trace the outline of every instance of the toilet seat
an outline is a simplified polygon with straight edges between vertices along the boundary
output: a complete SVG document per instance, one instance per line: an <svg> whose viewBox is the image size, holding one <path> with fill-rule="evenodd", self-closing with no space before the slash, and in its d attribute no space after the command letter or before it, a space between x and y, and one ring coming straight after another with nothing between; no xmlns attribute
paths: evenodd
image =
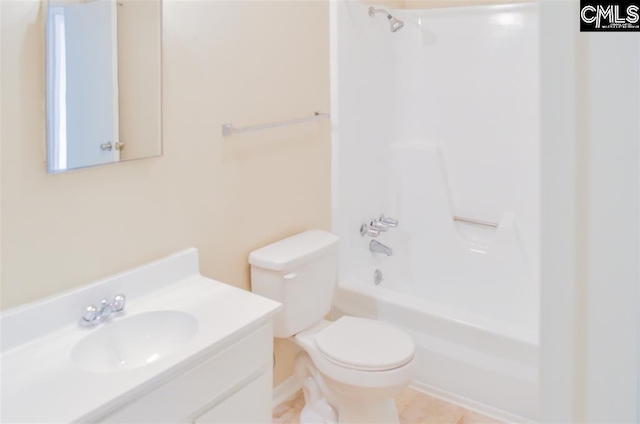
<svg viewBox="0 0 640 424"><path fill-rule="evenodd" d="M335 325L344 318L348 320L352 317L344 317L334 322L322 320L312 327L293 336L289 339L299 346L310 355L314 364L323 375L331 380L356 387L378 389L391 387L407 383L413 376L413 369L415 362L414 356L405 364L392 369L384 370L364 370L356 368L329 358L319 347L316 339L317 335Z"/></svg>
<svg viewBox="0 0 640 424"><path fill-rule="evenodd" d="M402 366L410 362L414 356L414 344L412 339L405 333L391 326L381 322L362 318L344 316L316 334L315 341L319 351L327 360L346 368L364 371L388 371Z"/></svg>

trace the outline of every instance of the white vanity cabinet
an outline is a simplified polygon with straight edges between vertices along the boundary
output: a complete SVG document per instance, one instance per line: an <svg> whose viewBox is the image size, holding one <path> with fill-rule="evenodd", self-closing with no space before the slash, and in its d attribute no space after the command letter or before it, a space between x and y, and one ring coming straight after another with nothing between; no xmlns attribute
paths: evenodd
<svg viewBox="0 0 640 424"><path fill-rule="evenodd" d="M282 306L276 302L199 275L197 249L188 249L169 257L68 293L11 311L0 316L2 330L0 392L0 422L119 423L271 423L273 347L272 319ZM91 327L79 326L78 321L87 305L118 293L126 294L127 302L123 312Z"/></svg>
<svg viewBox="0 0 640 424"><path fill-rule="evenodd" d="M272 325L268 323L225 348L194 365L182 368L180 373L152 391L130 401L97 421L104 423L271 423L272 377Z"/></svg>
<svg viewBox="0 0 640 424"><path fill-rule="evenodd" d="M203 414L194 421L196 424L215 423L271 423L271 403L270 398L263 397L265 392L271 392L272 381L271 375L264 374L245 386L225 400Z"/></svg>

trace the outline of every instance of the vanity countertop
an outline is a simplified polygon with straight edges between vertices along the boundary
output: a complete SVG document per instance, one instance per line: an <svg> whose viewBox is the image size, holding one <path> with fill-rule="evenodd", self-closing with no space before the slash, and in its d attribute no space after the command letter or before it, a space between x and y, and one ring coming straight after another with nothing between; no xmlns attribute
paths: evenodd
<svg viewBox="0 0 640 424"><path fill-rule="evenodd" d="M8 311L0 318L2 330L0 422L85 422L95 420L166 380L173 378L184 370L232 344L252 331L266 325L268 321L281 307L279 303L200 275L198 271L197 249L190 249L168 258L47 300ZM197 331L190 339L171 354L141 367L108 372L89 371L71 359L74 347L86 337L106 327L147 312L167 310L186 313L197 320ZM117 293L127 294L126 311L95 327L85 328L79 326L78 319L85 306Z"/></svg>

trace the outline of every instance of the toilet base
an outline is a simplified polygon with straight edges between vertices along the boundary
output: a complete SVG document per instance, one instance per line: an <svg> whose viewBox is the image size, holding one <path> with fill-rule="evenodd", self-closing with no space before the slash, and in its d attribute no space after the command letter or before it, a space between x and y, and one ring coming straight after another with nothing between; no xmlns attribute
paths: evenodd
<svg viewBox="0 0 640 424"><path fill-rule="evenodd" d="M299 422L302 424L337 424L337 421L331 420L319 415L307 404L303 408L300 414Z"/></svg>
<svg viewBox="0 0 640 424"><path fill-rule="evenodd" d="M302 384L303 388L303 392L305 399L305 406L301 412L300 419L301 424L338 424L338 415L336 411L323 396L320 386L322 384L321 377L317 371L307 369L308 375L304 379Z"/></svg>
<svg viewBox="0 0 640 424"><path fill-rule="evenodd" d="M402 387L391 387L380 390L364 389L353 386L348 386L332 380L322 375L306 352L299 352L295 362L295 375L302 384L306 403L300 417L300 424L345 424L349 423L360 424L398 424L399 420L394 396L402 390L408 383Z"/></svg>

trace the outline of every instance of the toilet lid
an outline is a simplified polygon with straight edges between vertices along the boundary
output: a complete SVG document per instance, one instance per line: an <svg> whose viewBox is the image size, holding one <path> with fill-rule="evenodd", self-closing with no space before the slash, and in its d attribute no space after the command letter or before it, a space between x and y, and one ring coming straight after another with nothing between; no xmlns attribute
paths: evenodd
<svg viewBox="0 0 640 424"><path fill-rule="evenodd" d="M362 370L379 371L388 370L399 367L409 362L414 357L414 344L412 339L405 333L387 324L381 322L368 319L345 316L339 319L316 335L315 340L320 352L327 358L341 365Z"/></svg>

